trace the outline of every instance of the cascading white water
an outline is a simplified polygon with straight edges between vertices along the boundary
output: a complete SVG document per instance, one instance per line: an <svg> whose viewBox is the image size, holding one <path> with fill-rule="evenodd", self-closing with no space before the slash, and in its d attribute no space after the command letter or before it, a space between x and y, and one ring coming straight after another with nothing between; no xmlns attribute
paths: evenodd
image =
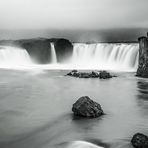
<svg viewBox="0 0 148 148"><path fill-rule="evenodd" d="M54 45L55 44L51 43L51 63L45 65L37 64L33 63L28 53L25 49L21 49L16 47L4 46L0 46L0 68L15 68L22 69L20 68L39 69L88 69L107 70L128 71L136 71L138 63L138 48L139 50L138 44L109 44L105 43L91 44L81 44L75 43L74 46L73 53L72 57L68 57L64 59L70 59L69 61L65 60L64 64L62 63L57 63L57 58L55 50Z"/></svg>
<svg viewBox="0 0 148 148"><path fill-rule="evenodd" d="M18 66L22 66L20 67L27 66L28 66L32 64L32 63L31 59L29 55L25 49L21 49L16 47L6 46L0 46L0 67L3 68L12 68Z"/></svg>
<svg viewBox="0 0 148 148"><path fill-rule="evenodd" d="M26 50L27 49L18 48L20 47L6 46L0 46L0 68L18 69L28 69L32 70L31 69L35 70L40 69L49 69L49 68L51 64L55 65L53 64L57 63L56 53L55 50L54 45L55 44L51 43L51 62L49 66L49 64L44 65L35 63L35 59L34 61L32 56L31 58L30 56Z"/></svg>
<svg viewBox="0 0 148 148"><path fill-rule="evenodd" d="M53 63L57 63L57 59L54 45L55 44L51 43L51 59L52 57L51 62Z"/></svg>
<svg viewBox="0 0 148 148"><path fill-rule="evenodd" d="M136 70L138 62L138 44L111 44L103 43L100 43L96 44L74 44L73 56L71 60L72 66L73 64L76 68L77 67L85 69L99 69L118 70Z"/></svg>

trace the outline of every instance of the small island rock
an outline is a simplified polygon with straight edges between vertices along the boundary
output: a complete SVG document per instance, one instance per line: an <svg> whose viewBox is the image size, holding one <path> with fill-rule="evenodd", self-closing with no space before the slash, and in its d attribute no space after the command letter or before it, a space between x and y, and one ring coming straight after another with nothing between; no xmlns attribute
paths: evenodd
<svg viewBox="0 0 148 148"><path fill-rule="evenodd" d="M98 117L104 114L103 109L102 111L101 105L96 102L92 100L87 96L84 96L80 98L73 104L72 110L74 113L74 115L79 116L90 118L93 118Z"/></svg>

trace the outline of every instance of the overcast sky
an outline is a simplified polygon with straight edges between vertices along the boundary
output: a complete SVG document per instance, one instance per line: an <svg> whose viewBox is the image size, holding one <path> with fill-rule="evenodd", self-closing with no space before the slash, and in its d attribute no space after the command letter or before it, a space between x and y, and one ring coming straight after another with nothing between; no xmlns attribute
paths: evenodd
<svg viewBox="0 0 148 148"><path fill-rule="evenodd" d="M0 0L0 39L30 38L35 37L66 37L75 41L83 40L87 41L91 40L96 41L101 40L105 41L120 40L137 40L138 36L142 35L147 32L148 24L148 0ZM19 31L24 29L27 31ZM36 30L33 32L30 30Z"/></svg>
<svg viewBox="0 0 148 148"><path fill-rule="evenodd" d="M148 28L148 0L0 0L0 29L51 29L84 29L95 30L105 28L105 29L114 28Z"/></svg>

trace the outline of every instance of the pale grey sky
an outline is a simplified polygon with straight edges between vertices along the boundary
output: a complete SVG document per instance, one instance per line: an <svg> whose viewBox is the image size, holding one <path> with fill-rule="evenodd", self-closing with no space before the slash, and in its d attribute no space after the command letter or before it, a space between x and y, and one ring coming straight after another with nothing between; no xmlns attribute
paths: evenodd
<svg viewBox="0 0 148 148"><path fill-rule="evenodd" d="M79 29L98 30L102 29L123 28L148 28L148 0L0 0L0 29L60 29Z"/></svg>

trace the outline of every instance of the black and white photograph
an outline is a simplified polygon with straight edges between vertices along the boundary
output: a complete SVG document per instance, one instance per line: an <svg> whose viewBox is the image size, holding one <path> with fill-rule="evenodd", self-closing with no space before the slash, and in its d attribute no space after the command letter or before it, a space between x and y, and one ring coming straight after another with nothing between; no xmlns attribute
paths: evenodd
<svg viewBox="0 0 148 148"><path fill-rule="evenodd" d="M0 148L148 148L148 0L0 0Z"/></svg>

